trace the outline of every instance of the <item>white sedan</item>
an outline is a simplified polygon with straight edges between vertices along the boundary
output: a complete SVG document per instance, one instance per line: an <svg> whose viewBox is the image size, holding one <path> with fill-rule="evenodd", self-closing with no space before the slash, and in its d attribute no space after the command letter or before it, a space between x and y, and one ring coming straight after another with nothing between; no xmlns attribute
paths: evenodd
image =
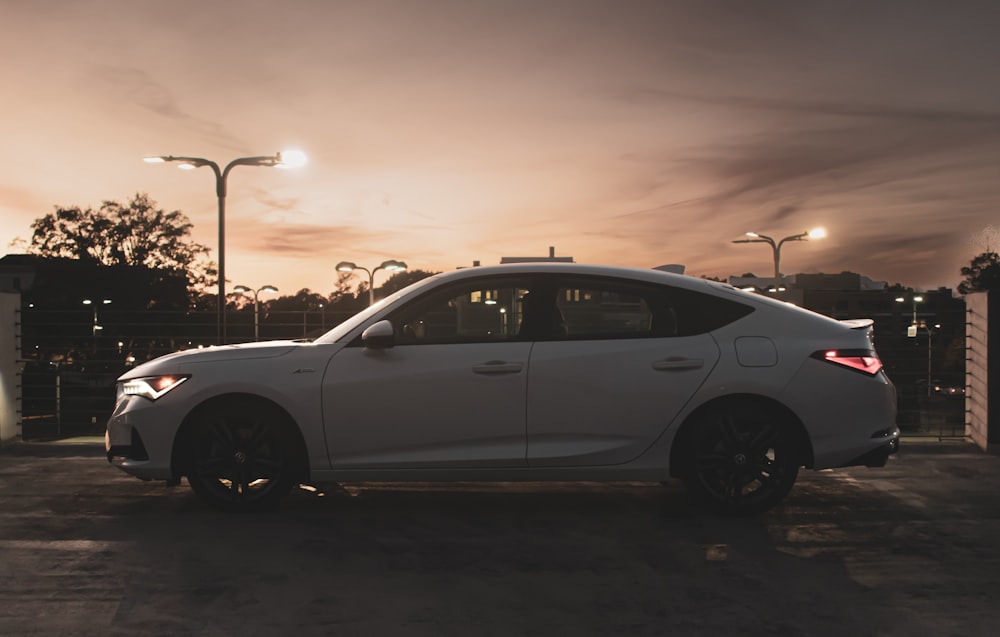
<svg viewBox="0 0 1000 637"><path fill-rule="evenodd" d="M314 341L285 341L213 347L170 354L133 368L117 381L117 402L106 432L107 456L114 465L139 478L177 482L185 475L196 493L227 510L274 506L294 486L304 482L523 480L598 481L663 481L675 476L712 508L733 514L755 514L776 505L792 488L800 468L821 469L856 465L883 466L898 446L895 392L872 345L871 320L839 321L719 283L657 271L573 264L534 263L461 269L424 279L361 312Z"/></svg>

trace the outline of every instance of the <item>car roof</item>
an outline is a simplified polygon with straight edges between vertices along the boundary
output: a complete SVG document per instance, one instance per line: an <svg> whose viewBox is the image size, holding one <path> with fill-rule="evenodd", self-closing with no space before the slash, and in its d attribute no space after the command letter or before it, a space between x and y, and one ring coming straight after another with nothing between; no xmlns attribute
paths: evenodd
<svg viewBox="0 0 1000 637"><path fill-rule="evenodd" d="M437 274L434 278L438 280L446 279L455 280L495 275L524 274L568 274L622 278L669 284L695 289L707 289L715 285L735 290L728 284L652 269L647 269L619 266L558 262L526 262L507 264L469 267Z"/></svg>

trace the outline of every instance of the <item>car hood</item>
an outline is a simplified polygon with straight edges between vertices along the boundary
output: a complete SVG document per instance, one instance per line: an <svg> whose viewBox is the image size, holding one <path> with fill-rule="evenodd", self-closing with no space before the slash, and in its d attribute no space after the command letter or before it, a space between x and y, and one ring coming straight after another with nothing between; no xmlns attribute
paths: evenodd
<svg viewBox="0 0 1000 637"><path fill-rule="evenodd" d="M301 341L271 341L267 342L218 346L189 350L168 354L139 365L121 376L120 380L140 377L154 373L175 373L179 367L197 364L273 358L280 357L308 343Z"/></svg>

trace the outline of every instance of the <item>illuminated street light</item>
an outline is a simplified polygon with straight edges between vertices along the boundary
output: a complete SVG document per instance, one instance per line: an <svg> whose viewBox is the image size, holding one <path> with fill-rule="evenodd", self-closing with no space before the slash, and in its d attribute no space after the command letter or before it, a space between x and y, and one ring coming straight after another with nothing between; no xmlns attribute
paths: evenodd
<svg viewBox="0 0 1000 637"><path fill-rule="evenodd" d="M366 268L361 267L352 262L343 261L337 264L336 271L349 273L358 270L364 271L368 274L369 282L369 305L374 305L374 288L373 283L375 271L382 270L397 272L406 270L408 266L405 262L394 260L387 260L370 271Z"/></svg>
<svg viewBox="0 0 1000 637"><path fill-rule="evenodd" d="M98 331L103 330L103 326L99 324L97 308L98 303L88 298L82 300L82 304L85 305L91 306L93 311L92 332L92 350L95 354L97 350L97 335ZM113 302L109 299L103 299L100 304L108 305Z"/></svg>
<svg viewBox="0 0 1000 637"><path fill-rule="evenodd" d="M772 237L754 232L749 232L745 233L748 239L744 239L734 240L733 243L766 243L771 246L773 251L774 269L774 280L773 287L774 291L781 291L780 254L781 248L784 243L788 241L805 241L811 239L821 239L826 237L826 232L824 228L819 227L808 231L793 235L788 236L776 241Z"/></svg>
<svg viewBox="0 0 1000 637"><path fill-rule="evenodd" d="M941 328L940 324L931 325L925 321L918 322L917 315L917 304L924 302L924 297L920 295L914 295L910 299L912 306L912 316L911 323L907 328L907 336L913 338L917 337L919 328L924 327L927 332L928 359L927 368L927 392L928 398L932 393L932 342L934 330ZM904 303L908 300L905 296L895 297L895 301L899 303Z"/></svg>
<svg viewBox="0 0 1000 637"><path fill-rule="evenodd" d="M269 285L262 286L256 290L244 285L238 285L234 287L234 291L244 293L252 293L254 301L253 315L254 319L254 342L259 341L259 293L264 292L276 293L279 291L275 286Z"/></svg>
<svg viewBox="0 0 1000 637"><path fill-rule="evenodd" d="M917 319L917 304L923 302L924 300L923 296L917 295L911 297L912 305L912 321L907 330L907 337L916 337L917 335L918 324ZM894 298L897 303L905 303L907 299L902 296Z"/></svg>
<svg viewBox="0 0 1000 637"><path fill-rule="evenodd" d="M211 167L215 175L218 204L219 265L218 304L218 319L217 328L219 344L224 344L226 340L225 287L225 199L227 192L227 179L230 171L236 166L260 166L284 168L294 168L304 165L307 160L306 155L300 151L286 150L271 156L242 157L233 160L222 170L216 162L207 159L196 157L162 156L147 157L143 160L150 163L179 162L179 168L189 170L205 166Z"/></svg>

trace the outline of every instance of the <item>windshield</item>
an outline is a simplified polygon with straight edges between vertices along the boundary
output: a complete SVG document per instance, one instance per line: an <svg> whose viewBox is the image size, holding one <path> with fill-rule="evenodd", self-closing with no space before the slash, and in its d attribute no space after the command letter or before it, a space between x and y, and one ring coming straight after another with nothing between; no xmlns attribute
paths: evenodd
<svg viewBox="0 0 1000 637"><path fill-rule="evenodd" d="M346 320L330 330L315 340L316 343L332 343L337 342L358 327L381 313L398 299L408 295L422 287L431 284L438 276L433 276L416 282L394 293Z"/></svg>

